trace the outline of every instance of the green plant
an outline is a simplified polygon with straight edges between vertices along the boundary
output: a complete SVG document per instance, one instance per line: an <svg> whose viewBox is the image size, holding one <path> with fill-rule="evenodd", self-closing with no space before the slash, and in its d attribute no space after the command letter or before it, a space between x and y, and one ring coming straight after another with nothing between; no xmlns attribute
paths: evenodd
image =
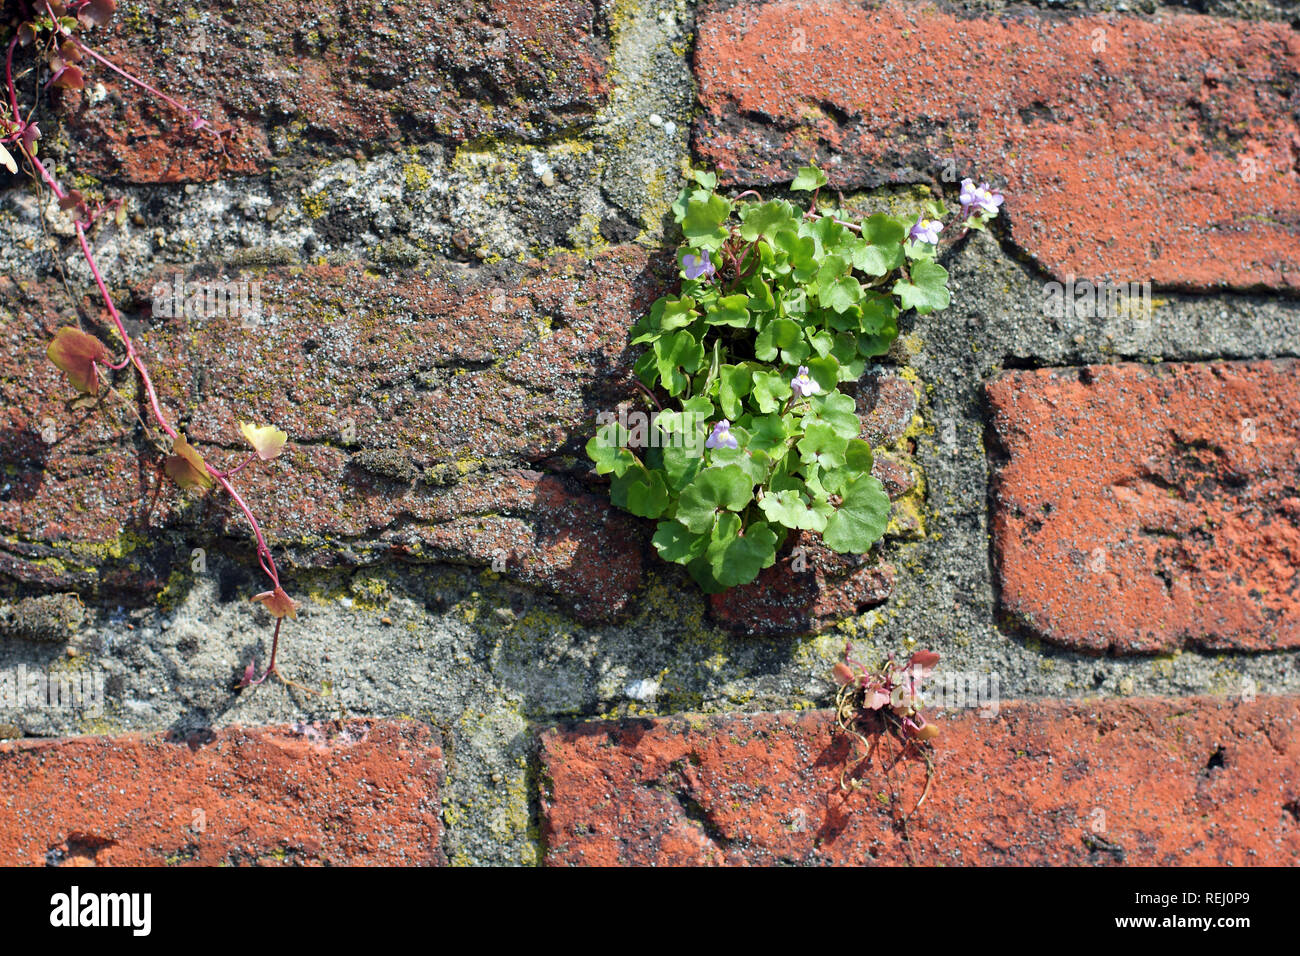
<svg viewBox="0 0 1300 956"><path fill-rule="evenodd" d="M856 222L817 199L828 180L815 166L801 168L790 190L812 194L806 211L785 199L764 200L751 189L731 200L718 193L716 175L696 170L672 208L685 237L678 253L680 288L658 300L633 329L632 344L649 346L634 365L635 378L659 411L636 422L604 413L587 449L599 474L609 476L613 504L659 523L652 542L663 559L683 564L707 593L750 582L773 562L791 530L817 533L828 547L843 553L866 553L883 535L891 509L888 495L872 473L872 450L862 436L854 398L839 388L860 378L869 359L886 354L897 334L899 315L911 309L922 315L949 306L948 272L935 260L946 204L931 200L917 220L878 213ZM961 236L995 216L1003 197L967 180L961 193Z"/></svg>
<svg viewBox="0 0 1300 956"><path fill-rule="evenodd" d="M911 863L909 821L926 800L935 776L933 740L940 735L940 727L932 720L927 720L922 711L926 704L922 686L937 668L941 655L929 650L920 650L911 654L905 663L899 664L892 652L879 667L870 667L854 657L851 644L846 643L842 660L834 666L832 676L838 687L835 702L836 725L839 731L851 737L861 754L847 763L840 776L841 790L850 791L862 788L861 771L876 754L889 790L881 795L890 808L903 839L905 851ZM904 814L892 771L906 758L920 759L925 768L924 788L911 810ZM891 755L884 752L887 739L894 742Z"/></svg>

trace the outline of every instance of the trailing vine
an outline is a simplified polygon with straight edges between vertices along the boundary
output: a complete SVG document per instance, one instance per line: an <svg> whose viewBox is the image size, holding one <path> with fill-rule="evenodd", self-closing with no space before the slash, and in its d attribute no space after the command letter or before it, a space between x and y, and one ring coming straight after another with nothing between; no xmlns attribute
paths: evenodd
<svg viewBox="0 0 1300 956"><path fill-rule="evenodd" d="M213 468L164 411L144 359L125 326L96 259L90 236L105 213L118 208L121 200L105 204L92 203L78 190L66 187L39 156L42 134L35 117L43 97L62 95L54 91L83 90L87 71L97 66L171 108L192 132L212 138L224 163L234 131L216 126L194 109L159 90L100 54L83 39L84 32L109 24L116 10L116 0L11 0L6 4L5 109L0 114L0 163L16 174L21 166L39 190L48 188L71 219L75 235L122 353L119 359L102 339L76 325L57 329L45 353L78 392L99 402L105 392L124 401L111 382L114 374L131 368L140 380L152 426L140 419L148 442L163 455L163 471L185 492L203 494L218 486L227 494L246 519L254 538L258 563L270 586L249 599L262 604L275 620L269 661L259 677L254 662L250 662L238 686L256 686L273 674L282 679L276 664L283 619L296 617L297 604L284 590L277 565L257 518L232 481L248 465L277 458L289 436L272 425L240 424L241 434L252 450L242 462L227 470ZM27 111L20 106L19 84L31 76L35 88ZM14 62L20 49L24 54L21 66Z"/></svg>

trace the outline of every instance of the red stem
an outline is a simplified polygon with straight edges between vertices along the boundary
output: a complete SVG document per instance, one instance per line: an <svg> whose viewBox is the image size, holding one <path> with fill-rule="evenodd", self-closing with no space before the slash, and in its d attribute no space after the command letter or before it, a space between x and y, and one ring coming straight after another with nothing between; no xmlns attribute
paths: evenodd
<svg viewBox="0 0 1300 956"><path fill-rule="evenodd" d="M156 392L146 367L135 347L108 290L85 233L85 224L79 218L73 221L79 245L110 316L124 344L126 356L122 363L108 367L121 370L129 361L139 373L148 398L152 415L162 430L174 441L178 436L176 429L169 423L160 406ZM205 469L233 500L245 516L256 539L259 563L276 589L280 587L277 568L258 521L246 503L227 479L250 462L251 458L228 474L214 471L205 464ZM24 157L61 201L68 195L57 180L20 139L18 145ZM16 121L22 122L12 72L13 57L18 41L16 33L7 48L5 74L10 109ZM262 679L274 671L281 619L277 618L270 665ZM122 73L134 82L181 109L186 109L139 81ZM102 62L108 63L76 40L81 48ZM123 72L109 63L118 73Z"/></svg>
<svg viewBox="0 0 1300 956"><path fill-rule="evenodd" d="M215 476L219 474L224 477L228 478L232 477L248 465L259 458L258 454L255 452L234 468L223 472L217 472L209 468L209 471Z"/></svg>
<svg viewBox="0 0 1300 956"><path fill-rule="evenodd" d="M265 671L260 678L250 682L248 686L257 686L264 682L272 673L276 672L276 665L275 665L282 619L277 616L273 638L273 644L269 663Z"/></svg>
<svg viewBox="0 0 1300 956"><path fill-rule="evenodd" d="M95 51L69 30L59 25L47 0L45 6L59 34L70 40L80 50L128 81L138 86L187 116L197 116L201 125L195 127L202 129L210 129L208 122L195 110L181 103L128 72ZM210 130L216 136L215 130Z"/></svg>

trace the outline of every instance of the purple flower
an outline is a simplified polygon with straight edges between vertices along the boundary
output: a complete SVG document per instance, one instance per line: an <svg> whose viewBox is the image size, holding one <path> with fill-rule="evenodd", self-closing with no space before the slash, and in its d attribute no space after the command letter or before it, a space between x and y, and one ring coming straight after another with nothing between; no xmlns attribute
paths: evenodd
<svg viewBox="0 0 1300 956"><path fill-rule="evenodd" d="M909 233L909 238L916 242L922 242L932 244L938 244L939 234L943 228L943 224L936 220L927 219L922 215L912 227Z"/></svg>
<svg viewBox="0 0 1300 956"><path fill-rule="evenodd" d="M715 272L715 266L710 260L709 251L705 248L699 257L687 253L683 258L683 268L687 279L698 279L702 276L712 276Z"/></svg>
<svg viewBox="0 0 1300 956"><path fill-rule="evenodd" d="M710 449L723 448L735 449L739 446L737 440L730 432L731 423L726 419L722 419L715 424L710 435L706 440L705 447Z"/></svg>
<svg viewBox="0 0 1300 956"><path fill-rule="evenodd" d="M796 397L804 397L818 394L821 390L817 382L810 377L807 366L799 366L797 375L789 382Z"/></svg>
<svg viewBox="0 0 1300 956"><path fill-rule="evenodd" d="M971 179L963 179L960 200L964 217L969 217L972 208L977 209L981 214L990 215L996 214L1004 199L1002 195L990 189L987 183L983 183L976 187Z"/></svg>

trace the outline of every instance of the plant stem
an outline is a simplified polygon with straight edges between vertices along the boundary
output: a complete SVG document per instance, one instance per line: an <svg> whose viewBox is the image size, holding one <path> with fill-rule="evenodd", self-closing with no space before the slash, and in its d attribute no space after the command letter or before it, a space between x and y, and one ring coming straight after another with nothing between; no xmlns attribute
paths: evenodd
<svg viewBox="0 0 1300 956"><path fill-rule="evenodd" d="M130 336L109 292L86 235L86 224L79 216L73 221L78 243L111 319L124 345L127 357L119 364L107 363L111 369L120 370L130 362L138 372L147 395L152 416L164 433L174 441L180 436L162 410L150 375ZM281 587L278 570L259 523L252 511L230 482L228 478L252 461L252 457L228 473L218 472L204 464L205 469L239 507L251 527L256 541L259 564L276 589ZM17 143L22 155L60 201L68 195L53 175L20 138ZM13 56L19 39L16 33L6 50L5 75L10 110L15 121L22 123L13 76ZM175 101L126 73L88 48L64 29L60 28L61 33L73 39L80 49L157 96L187 113L191 112ZM277 617L270 664L258 684L275 670L275 661L281 624L281 619ZM45 7L58 24L47 2Z"/></svg>
<svg viewBox="0 0 1300 956"><path fill-rule="evenodd" d="M66 37L81 51L131 83L139 87L189 117L197 116L198 120L193 128L207 130L220 138L219 134L210 128L209 123L192 108L185 105L123 69L87 45L67 28L60 26L47 0L45 6L60 35Z"/></svg>
<svg viewBox="0 0 1300 956"><path fill-rule="evenodd" d="M646 386L634 375L632 379L633 383L643 391L655 404L659 411L664 410L662 405L651 389Z"/></svg>

